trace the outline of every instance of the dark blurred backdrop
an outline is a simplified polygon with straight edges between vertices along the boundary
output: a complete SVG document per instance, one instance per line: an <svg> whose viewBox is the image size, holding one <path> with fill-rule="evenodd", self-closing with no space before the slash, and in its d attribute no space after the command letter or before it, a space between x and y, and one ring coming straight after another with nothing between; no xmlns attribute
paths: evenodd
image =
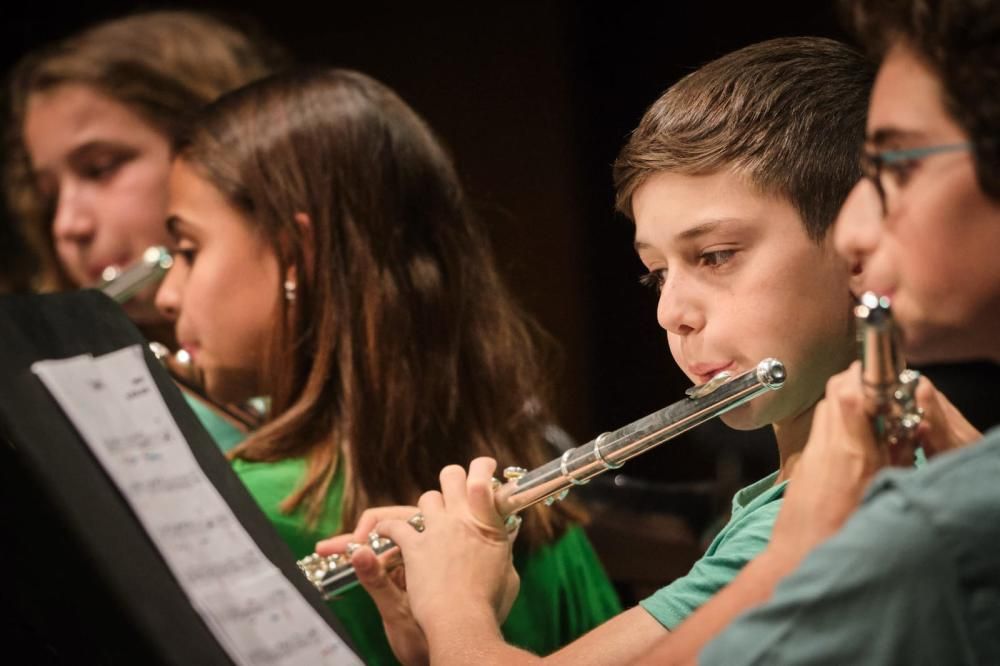
<svg viewBox="0 0 1000 666"><path fill-rule="evenodd" d="M490 227L500 263L517 296L551 334L560 352L553 365L561 424L575 437L584 441L680 398L688 383L674 366L655 318L655 295L637 286L642 267L633 254L631 223L614 214L610 164L649 103L681 76L714 57L750 43L772 37L805 34L844 37L831 2L790 1L674 3L474 2L457 3L203 2L197 7L251 20L284 45L302 62L360 68L394 88L428 120L452 151L471 196ZM635 476L670 482L717 478L721 472L734 483L762 476L776 464L768 432L734 433L713 423L626 468ZM128 10L191 6L168 3L137 4L96 0L55 9L50 3L7 5L0 43L4 70L31 47ZM995 368L986 365L979 371L995 376Z"/></svg>

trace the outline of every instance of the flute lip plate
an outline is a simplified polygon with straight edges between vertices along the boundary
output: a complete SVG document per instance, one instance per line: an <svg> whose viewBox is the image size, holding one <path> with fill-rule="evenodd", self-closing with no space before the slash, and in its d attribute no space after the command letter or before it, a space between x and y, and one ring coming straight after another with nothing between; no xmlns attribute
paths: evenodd
<svg viewBox="0 0 1000 666"><path fill-rule="evenodd" d="M696 386L689 387L684 393L691 399L703 397L715 391L720 386L728 382L733 376L731 372L727 371L722 371L715 375L706 383Z"/></svg>

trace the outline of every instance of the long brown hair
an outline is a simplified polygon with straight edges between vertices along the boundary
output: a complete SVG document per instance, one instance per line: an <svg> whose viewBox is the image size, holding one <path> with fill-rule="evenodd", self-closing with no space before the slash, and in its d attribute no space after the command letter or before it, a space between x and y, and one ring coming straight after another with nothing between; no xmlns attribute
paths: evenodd
<svg viewBox="0 0 1000 666"><path fill-rule="evenodd" d="M477 455L495 456L501 464L538 465L548 460L541 435L545 417L525 404L546 399L544 375L536 360L534 326L514 303L498 274L485 233L471 215L452 162L426 124L391 90L361 73L331 69L270 77L227 95L208 107L178 150L178 156L213 183L275 249L283 276L294 270L297 289L293 304L274 293L283 315L275 327L265 375L275 419L235 449L233 456L261 462L302 456L309 462L304 482L282 505L288 511L303 506L315 520L339 465L345 468L342 522L351 526L366 506L415 502L422 491L436 487L439 470L448 463L466 464ZM530 546L562 530L570 507L528 515L521 532Z"/></svg>
<svg viewBox="0 0 1000 666"><path fill-rule="evenodd" d="M159 11L136 14L104 22L25 56L12 70L8 84L8 120L3 180L7 205L46 268L38 286L44 289L69 286L53 256L50 229L52 210L38 195L22 133L29 97L68 83L84 84L128 107L173 143L191 115L222 93L266 75L285 65L287 58L281 49L269 40L230 25L209 15L190 11Z"/></svg>

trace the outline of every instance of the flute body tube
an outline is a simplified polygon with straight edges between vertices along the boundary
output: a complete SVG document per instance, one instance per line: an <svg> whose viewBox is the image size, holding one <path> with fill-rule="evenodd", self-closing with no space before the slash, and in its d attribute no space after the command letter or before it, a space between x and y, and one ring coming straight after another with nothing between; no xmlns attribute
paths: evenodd
<svg viewBox="0 0 1000 666"><path fill-rule="evenodd" d="M498 485L493 495L498 514L509 517L539 502L551 503L562 499L573 486L582 485L606 470L618 468L627 461L707 421L723 414L767 392L782 388L786 378L785 366L774 358L763 359L755 368L734 377L723 372L705 384L688 390L688 397L615 431L602 434L590 442L569 450L559 457L531 471L509 467L503 472L508 482ZM332 598L357 583L350 561L350 549L346 554L324 557L314 554L299 561L300 569L326 598ZM379 554L395 548L393 541L371 534L369 545ZM417 515L409 522L418 530L422 528L421 518Z"/></svg>
<svg viewBox="0 0 1000 666"><path fill-rule="evenodd" d="M145 287L161 280L174 262L172 256L164 246L151 246L144 251L140 259L125 269L120 269L116 267L108 267L105 271L104 279L96 288L120 304L126 303L138 292Z"/></svg>
<svg viewBox="0 0 1000 666"><path fill-rule="evenodd" d="M859 341L863 391L876 407L872 424L877 440L882 444L891 446L913 439L922 417L922 413L916 402L915 393L920 375L917 371L906 368L898 329L892 317L889 298L867 291L854 309Z"/></svg>

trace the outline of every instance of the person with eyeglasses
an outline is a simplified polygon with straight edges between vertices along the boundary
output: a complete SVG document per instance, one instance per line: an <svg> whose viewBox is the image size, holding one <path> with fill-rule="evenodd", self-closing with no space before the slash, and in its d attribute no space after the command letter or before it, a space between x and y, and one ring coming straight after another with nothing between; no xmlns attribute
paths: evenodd
<svg viewBox="0 0 1000 666"><path fill-rule="evenodd" d="M1000 664L1000 472L1000 427L981 436L924 381L916 394L924 410L923 445L931 460L922 470L886 469L893 453L877 447L869 423L873 408L863 393L858 366L830 379L795 478L791 481L768 548L729 586L643 659L642 663L759 664ZM844 204L834 230L838 251L861 271L854 287L891 298L894 317L902 330L906 355L916 363L981 359L1000 363L1000 140L1000 3L989 0L848 0L843 6L863 44L881 63L870 101L861 179Z"/></svg>
<svg viewBox="0 0 1000 666"><path fill-rule="evenodd" d="M960 142L904 149L888 149L875 152L863 152L861 158L862 173L871 183L878 194L882 215L887 216L889 209L888 202L891 197L895 197L897 192L904 187L910 174L920 161L931 156L962 151L970 151L974 145L970 142ZM886 136L875 136L873 142L887 142Z"/></svg>

